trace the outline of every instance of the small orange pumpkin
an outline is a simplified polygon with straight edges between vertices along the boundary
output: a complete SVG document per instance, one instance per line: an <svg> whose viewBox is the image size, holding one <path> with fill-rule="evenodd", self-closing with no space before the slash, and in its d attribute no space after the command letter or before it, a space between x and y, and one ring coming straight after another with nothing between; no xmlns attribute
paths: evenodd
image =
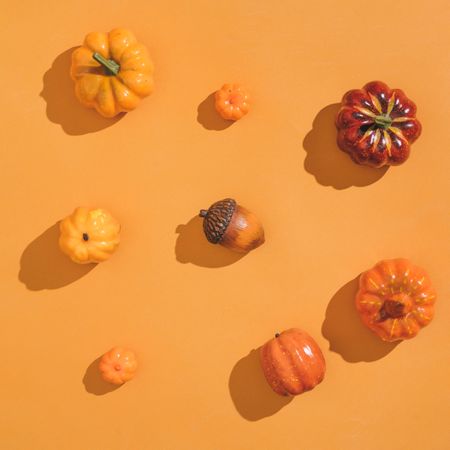
<svg viewBox="0 0 450 450"><path fill-rule="evenodd" d="M240 119L249 112L249 95L241 85L234 83L226 83L215 94L215 105L216 109L223 119L236 121Z"/></svg>
<svg viewBox="0 0 450 450"><path fill-rule="evenodd" d="M78 207L72 214L64 219L60 223L60 232L59 245L61 250L66 254L75 262L80 264L95 263L99 263L105 261L113 254L120 242L120 224L114 219L110 213L102 209L91 209L84 207Z"/></svg>
<svg viewBox="0 0 450 450"><path fill-rule="evenodd" d="M72 55L71 77L75 82L75 92L78 99L84 106L96 109L98 113L105 117L110 118L122 112L127 112L135 109L143 98L151 94L153 90L153 64L144 45L138 42L133 33L127 29L117 28L108 33L100 32L91 32L85 38L83 45L75 50Z"/></svg>
<svg viewBox="0 0 450 450"><path fill-rule="evenodd" d="M312 389L322 381L324 377L326 366L324 357L320 348L313 338L303 331L298 329L290 329L281 333L277 333L274 338L269 341L261 348L260 357L262 368L265 376L270 386L277 394L285 396L292 395L298 395L304 392Z"/></svg>
<svg viewBox="0 0 450 450"><path fill-rule="evenodd" d="M103 355L99 363L99 368L102 377L105 381L116 385L120 385L132 379L134 376L137 369L137 363L135 355L133 351L120 347L115 347Z"/></svg>
<svg viewBox="0 0 450 450"><path fill-rule="evenodd" d="M423 269L413 265L407 259L384 260L378 263L371 269L363 273L360 277L360 286L356 298L356 308L364 324L382 339L389 342L411 338L417 335L421 329L430 323L434 314L434 304L436 297L436 293L427 274Z"/></svg>

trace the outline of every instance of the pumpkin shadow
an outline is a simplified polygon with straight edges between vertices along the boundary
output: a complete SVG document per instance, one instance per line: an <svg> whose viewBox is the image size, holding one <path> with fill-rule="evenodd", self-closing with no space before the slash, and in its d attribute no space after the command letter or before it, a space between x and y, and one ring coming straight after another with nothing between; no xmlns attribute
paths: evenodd
<svg viewBox="0 0 450 450"><path fill-rule="evenodd" d="M353 186L360 187L372 184L379 180L388 171L388 166L378 169L356 164L352 160L346 153L339 149L336 140L337 136L337 132L335 124L335 119L341 105L337 103L326 106L318 113L313 122L312 130L308 132L303 141L303 147L307 154L303 164L306 171L314 176L319 184L326 186L331 186L339 191Z"/></svg>
<svg viewBox="0 0 450 450"><path fill-rule="evenodd" d="M270 387L265 378L260 364L259 355L260 349L254 349L249 354L238 361L232 370L229 380L229 388L231 397L235 407L239 414L248 421L256 421L273 415L293 400L292 396L281 396L275 393Z"/></svg>
<svg viewBox="0 0 450 450"><path fill-rule="evenodd" d="M85 389L88 393L100 396L116 390L124 385L116 385L109 383L102 379L98 366L101 359L101 357L99 357L89 365L85 373L82 381L84 385Z"/></svg>
<svg viewBox="0 0 450 450"><path fill-rule="evenodd" d="M184 264L189 263L203 267L214 268L222 267L233 264L246 255L245 253L240 253L229 250L220 245L214 245L207 241L203 231L203 220L200 216L195 216L186 224L181 224L176 228L177 238L175 248L175 252L177 261Z"/></svg>
<svg viewBox="0 0 450 450"><path fill-rule="evenodd" d="M364 325L358 315L355 305L355 298L359 285L359 276L348 282L335 293L329 303L326 312L325 319L322 326L322 335L330 342L329 350L341 355L344 360L352 363L364 361L368 362L380 359L392 351L402 341L392 342L393 343L383 341L378 337Z"/></svg>
<svg viewBox="0 0 450 450"><path fill-rule="evenodd" d="M94 268L97 264L77 264L73 262L65 255L61 251L58 245L59 233L59 223L56 223L41 234L28 245L22 254L20 261L20 270L18 276L20 282L24 283L29 290L57 289L67 285L77 280L85 275Z"/></svg>
<svg viewBox="0 0 450 450"><path fill-rule="evenodd" d="M113 118L105 118L100 115L93 109L89 109L81 105L76 98L74 91L74 83L70 76L71 58L72 53L78 47L73 47L60 54L54 61L50 69L44 74L43 81L43 89L40 94L47 104L46 109L46 113L49 120L54 123L61 125L62 129L69 135L81 135L98 131L113 125L125 115L121 114Z"/></svg>
<svg viewBox="0 0 450 450"><path fill-rule="evenodd" d="M235 122L223 119L215 109L215 93L212 93L204 100L200 103L197 109L197 120L205 129L218 131L223 130L231 126Z"/></svg>

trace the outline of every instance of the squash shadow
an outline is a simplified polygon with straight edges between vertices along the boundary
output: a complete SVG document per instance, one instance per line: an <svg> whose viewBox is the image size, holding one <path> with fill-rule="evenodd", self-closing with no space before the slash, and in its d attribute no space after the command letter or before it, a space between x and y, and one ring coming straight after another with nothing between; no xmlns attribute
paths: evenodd
<svg viewBox="0 0 450 450"><path fill-rule="evenodd" d="M197 120L205 129L218 131L223 130L231 126L235 122L223 119L215 109L215 93L212 93L204 100L200 103L197 109Z"/></svg>
<svg viewBox="0 0 450 450"><path fill-rule="evenodd" d="M222 267L233 264L246 255L245 253L238 253L229 250L220 245L211 244L206 238L203 231L203 220L200 216L195 216L186 224L181 224L176 228L177 238L175 248L176 260L183 264L190 263L203 267L214 268Z"/></svg>
<svg viewBox="0 0 450 450"><path fill-rule="evenodd" d="M340 103L335 103L327 106L318 113L313 122L312 130L308 132L303 141L303 147L307 154L303 164L306 171L314 176L319 184L326 186L331 186L339 191L353 186L360 187L372 184L379 180L388 171L388 166L378 169L356 164L352 160L349 155L339 149L336 140L337 136L337 132L335 124L335 119L340 107Z"/></svg>
<svg viewBox="0 0 450 450"><path fill-rule="evenodd" d="M43 88L40 95L46 102L46 113L49 120L54 123L61 125L62 129L69 135L81 135L98 131L113 125L125 115L121 114L112 119L105 118L100 115L93 109L89 109L81 105L76 98L74 91L74 83L70 76L71 58L72 53L78 47L73 47L60 54L54 61L50 69L44 74L43 81Z"/></svg>
<svg viewBox="0 0 450 450"><path fill-rule="evenodd" d="M28 290L57 289L67 285L77 280L85 275L94 268L97 264L77 264L71 261L70 258L63 254L59 248L58 244L59 234L59 223L56 223L41 234L28 245L22 254L20 261L20 269L18 277L20 282L24 283Z"/></svg>
<svg viewBox="0 0 450 450"><path fill-rule="evenodd" d="M85 373L82 381L87 392L98 396L103 395L116 390L124 385L115 385L107 382L102 378L98 367L101 357L99 357L89 365Z"/></svg>
<svg viewBox="0 0 450 450"><path fill-rule="evenodd" d="M352 363L364 361L368 362L380 359L392 351L401 341L391 343L383 341L364 325L358 315L355 305L355 298L359 285L359 276L348 282L335 293L329 303L326 312L325 319L322 326L322 335L330 342L329 350L341 355L344 360Z"/></svg>
<svg viewBox="0 0 450 450"><path fill-rule="evenodd" d="M249 354L238 361L232 370L229 380L229 388L231 397L235 407L239 414L248 421L256 421L273 415L293 400L292 396L281 396L275 393L270 387L265 378L260 364L259 355L260 349L253 349Z"/></svg>

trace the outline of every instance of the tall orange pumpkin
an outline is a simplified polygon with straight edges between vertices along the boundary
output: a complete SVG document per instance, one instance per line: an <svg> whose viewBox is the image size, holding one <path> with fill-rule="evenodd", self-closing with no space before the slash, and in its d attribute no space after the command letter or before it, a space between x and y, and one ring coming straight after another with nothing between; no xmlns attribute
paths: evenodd
<svg viewBox="0 0 450 450"><path fill-rule="evenodd" d="M356 307L363 323L385 341L389 342L411 338L417 335L422 328L429 324L434 315L434 304L436 297L436 293L427 274L423 269L411 264L407 259L384 260L378 263L371 269L363 273L360 277L360 286L356 298Z"/></svg>
<svg viewBox="0 0 450 450"><path fill-rule="evenodd" d="M312 389L323 380L325 373L326 366L324 357L320 348L313 338L303 331L298 329L290 329L279 334L277 333L274 338L269 341L261 348L260 357L262 368L265 376L270 386L277 394L285 396L292 395L298 395L304 392Z"/></svg>

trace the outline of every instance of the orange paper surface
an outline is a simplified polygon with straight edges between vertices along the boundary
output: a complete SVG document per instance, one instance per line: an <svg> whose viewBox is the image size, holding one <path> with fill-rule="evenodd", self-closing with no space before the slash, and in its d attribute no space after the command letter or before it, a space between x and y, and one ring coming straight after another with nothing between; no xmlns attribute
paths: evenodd
<svg viewBox="0 0 450 450"><path fill-rule="evenodd" d="M7 450L374 450L444 450L450 441L448 422L449 384L449 239L448 230L449 162L449 10L447 1L310 2L230 0L226 2L174 0L170 2L26 1L2 4L0 33L4 56L1 120L1 200L0 333L2 368L0 388L0 448ZM155 64L155 92L135 111L117 120L107 120L77 104L69 75L70 53L91 30L107 31L118 26L129 27L147 47ZM403 90L417 105L423 132L405 165L379 171L355 165L335 144L334 116L343 93L377 79ZM435 320L413 340L396 345L382 343L361 325L353 307L358 275L382 258L405 257L427 270L438 292ZM301 327L314 337L323 350L328 365L325 380L312 391L290 401L272 393L264 381L255 351L278 330ZM80 205L106 208L122 223L121 246L109 261L94 267L76 266L57 250L57 222ZM198 211L229 195L259 216L265 228L266 244L242 258L205 242ZM114 391L100 382L96 369L96 358L117 344L134 349L140 364L135 379ZM213 112L211 94L227 81L245 84L253 98L250 114L230 126Z"/></svg>

